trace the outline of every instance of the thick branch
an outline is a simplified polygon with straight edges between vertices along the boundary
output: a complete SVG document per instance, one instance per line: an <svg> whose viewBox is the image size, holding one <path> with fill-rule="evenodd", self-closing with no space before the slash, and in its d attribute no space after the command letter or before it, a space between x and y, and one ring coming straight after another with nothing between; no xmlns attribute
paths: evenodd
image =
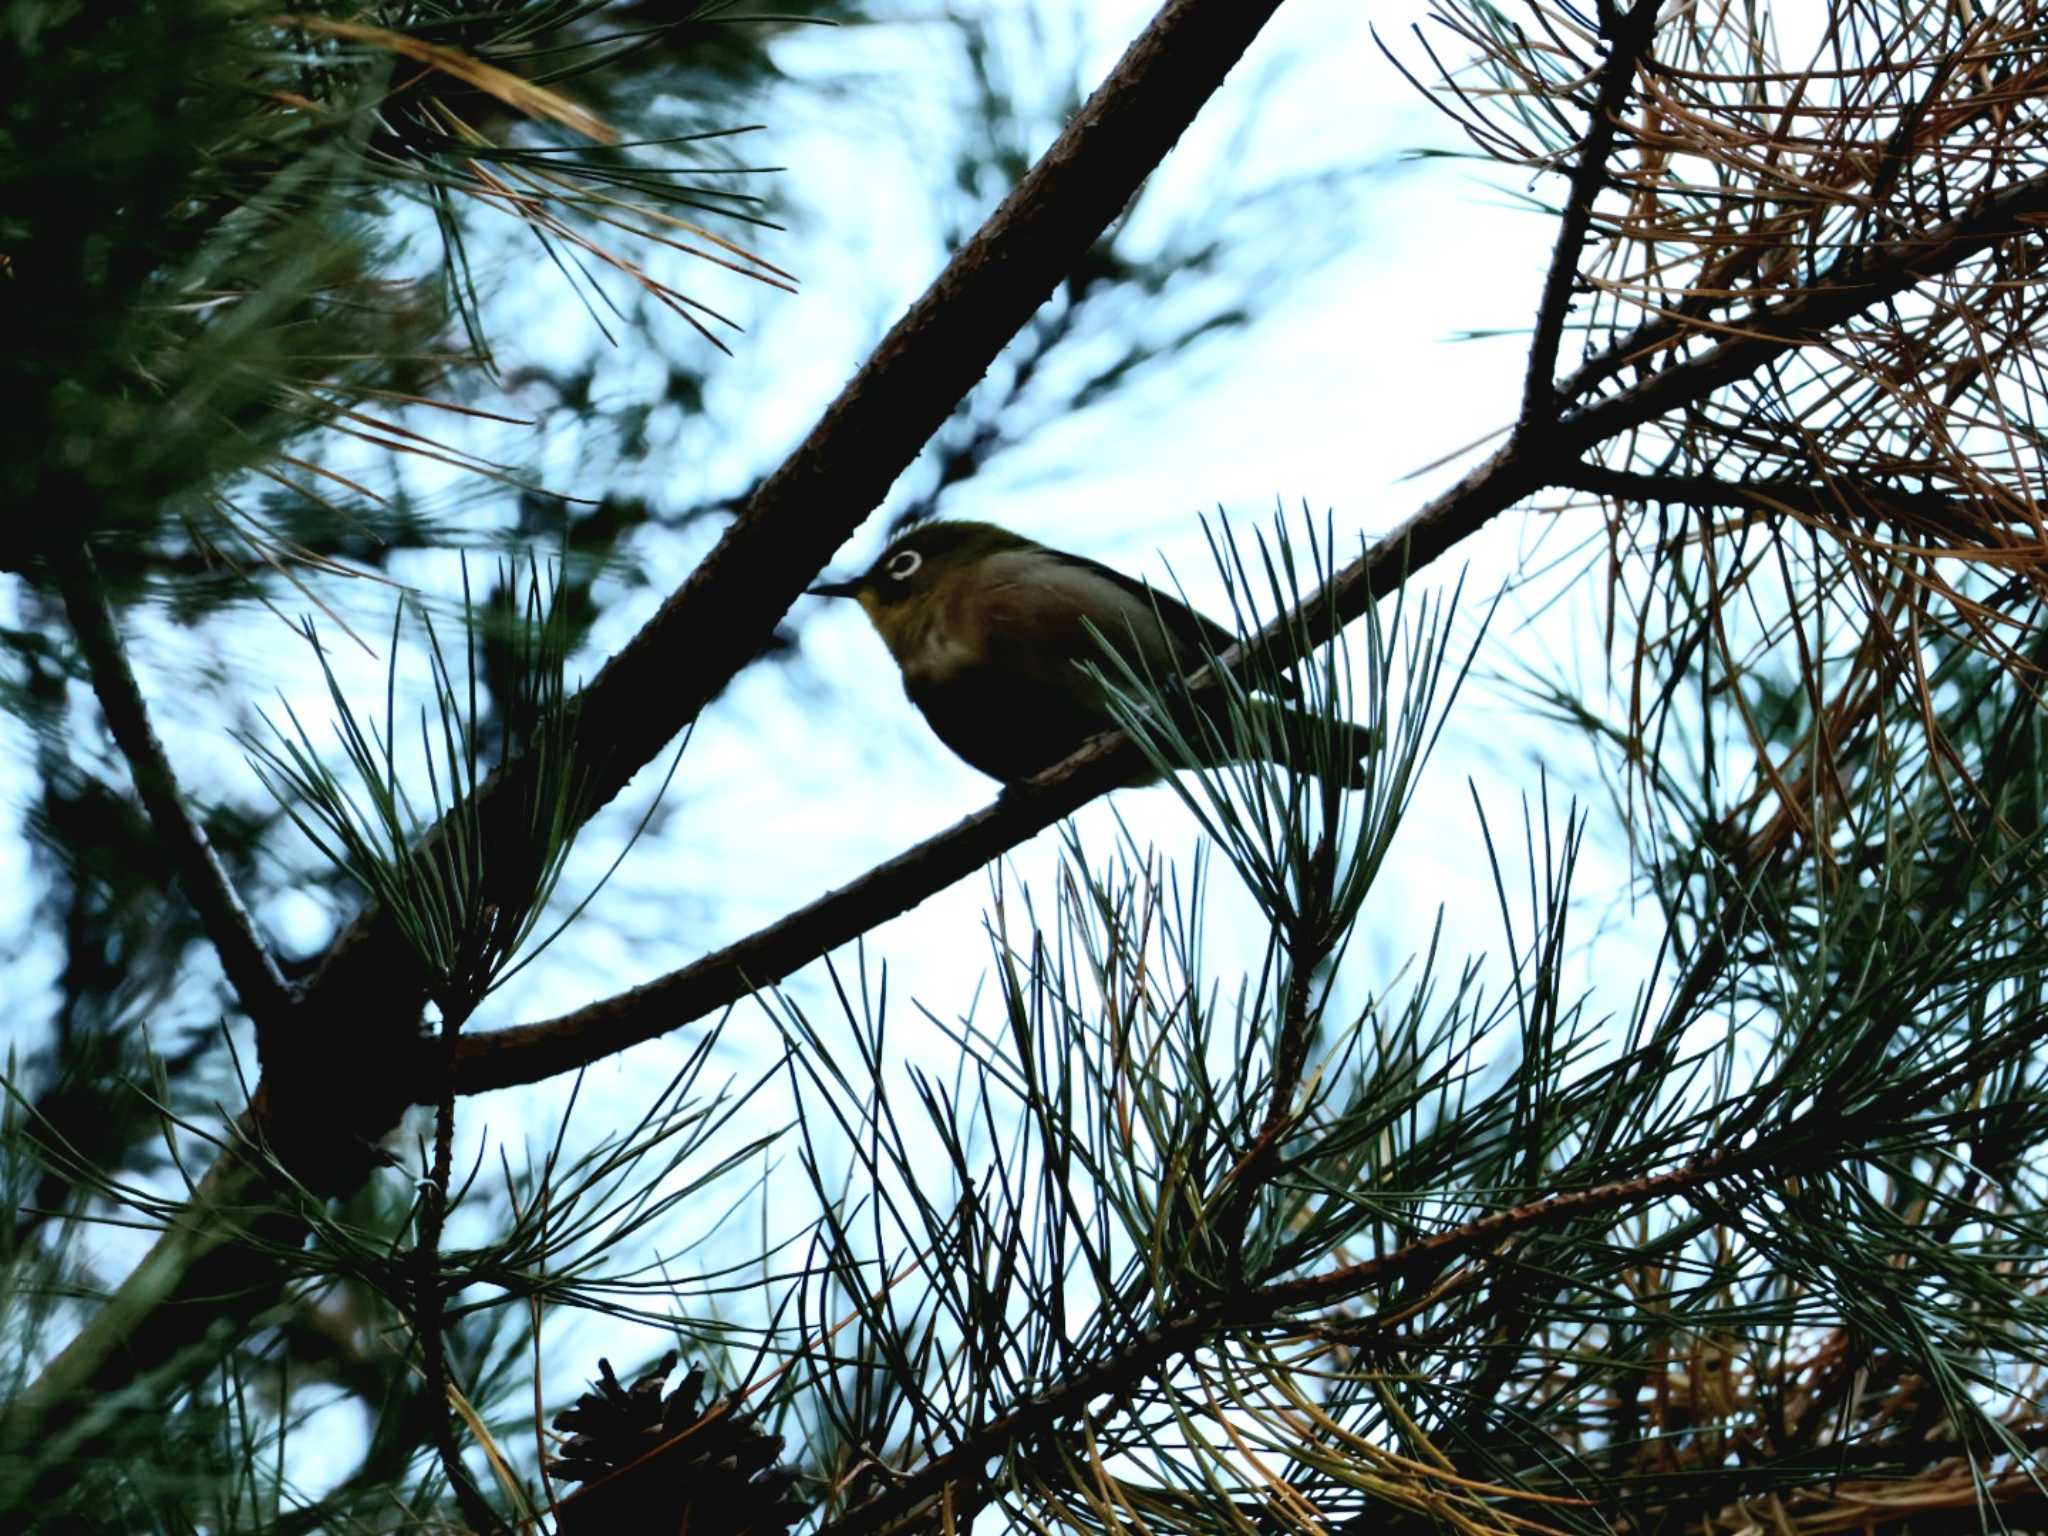
<svg viewBox="0 0 2048 1536"><path fill-rule="evenodd" d="M1107 744L1095 743L1039 779L772 926L657 981L559 1018L463 1038L457 1055L457 1091L467 1093L538 1080L666 1033L777 980L889 917L897 915L1067 814L1121 777L1098 766ZM1597 479L1615 473L1580 463L1582 452L1667 410L1706 398L1725 382L1795 348L1819 327L1838 323L1931 275L1952 269L2048 209L2048 175L2020 183L1937 236L1880 246L1833 285L1811 290L1755 324L1758 335L1723 344L1570 417L1559 427L1515 439L1335 577L1334 605L1341 623L1353 622L1374 601L1525 496L1553 484L1598 489ZM1275 621L1255 641L1278 667L1293 661L1292 618ZM1330 606L1319 592L1304 606L1309 614L1327 613Z"/></svg>
<svg viewBox="0 0 2048 1536"><path fill-rule="evenodd" d="M741 515L681 588L595 678L579 700L578 750L596 788L592 806L607 800L664 748L768 641L776 621L874 506L1005 345L1117 216L1276 9L1280 0L1169 0L1050 148L894 327L789 458L757 488ZM320 1019L392 1021L409 1030L425 994L393 925L372 911L341 937L308 993ZM524 836L507 818L520 799L499 781L484 790L484 835ZM415 1085L394 1083L386 1113L395 1114Z"/></svg>
<svg viewBox="0 0 2048 1536"><path fill-rule="evenodd" d="M188 808L122 646L102 584L89 551L82 545L57 548L49 557L72 626L109 729L124 758L152 826L169 853L241 1007L261 1032L275 1027L292 1009L293 995L199 823Z"/></svg>
<svg viewBox="0 0 2048 1536"><path fill-rule="evenodd" d="M1518 431L1536 430L1555 414L1557 398L1554 374L1564 324L1579 277L1579 265L1590 228L1594 201L1607 181L1607 164L1638 63L1651 43L1660 6L1657 0L1636 0L1629 12L1609 15L1612 25L1602 24L1611 50L1600 72L1599 89L1587 134L1582 142L1559 223L1557 239L1538 306L1524 386Z"/></svg>
<svg viewBox="0 0 2048 1536"><path fill-rule="evenodd" d="M767 984L928 897L1122 780L1103 763L1116 749L1105 738L976 814L773 925L664 978L559 1018L463 1038L457 1055L457 1092L470 1093L544 1079L680 1027ZM1335 578L1334 605L1342 624L1523 497L1552 484L1597 489L1598 478L1616 473L1578 462L1583 451L1676 406L1704 399L1732 377L1749 372L1802 343L1818 327L1838 323L1926 278L1954 268L2048 209L2048 175L2016 184L1943 232L1878 247L1832 284L1811 290L1756 323L1758 335L1725 343L1569 418L1565 426L1515 440L1413 516ZM1292 660L1292 620L1277 620L1255 640L1278 666ZM1305 605L1311 614L1329 611L1320 592Z"/></svg>

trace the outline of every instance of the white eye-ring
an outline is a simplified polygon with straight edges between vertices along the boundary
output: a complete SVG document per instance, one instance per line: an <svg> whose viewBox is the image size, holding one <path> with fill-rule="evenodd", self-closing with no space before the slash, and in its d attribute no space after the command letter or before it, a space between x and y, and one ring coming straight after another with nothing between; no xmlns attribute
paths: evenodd
<svg viewBox="0 0 2048 1536"><path fill-rule="evenodd" d="M921 554L914 550L904 550L891 558L885 567L886 574L893 580L906 580L920 568L923 562Z"/></svg>

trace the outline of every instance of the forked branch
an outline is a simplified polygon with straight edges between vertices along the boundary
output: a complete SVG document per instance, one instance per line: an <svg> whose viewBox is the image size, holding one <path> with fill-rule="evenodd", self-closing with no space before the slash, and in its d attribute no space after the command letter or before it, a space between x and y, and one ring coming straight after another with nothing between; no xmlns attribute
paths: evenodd
<svg viewBox="0 0 2048 1536"><path fill-rule="evenodd" d="M591 777L590 811L605 803L664 749L765 645L777 620L870 511L1005 345L1125 206L1276 9L1280 0L1169 0L1038 162L902 317L788 458L761 483L730 528L685 582L586 688L577 703L580 755ZM388 1052L407 1051L425 991L393 925L371 908L337 940L307 992L309 1015L351 1030L362 1020L396 1021ZM522 800L500 776L481 791L484 835L524 836L513 812ZM416 1086L394 1080L392 1101L375 1109L388 1123Z"/></svg>

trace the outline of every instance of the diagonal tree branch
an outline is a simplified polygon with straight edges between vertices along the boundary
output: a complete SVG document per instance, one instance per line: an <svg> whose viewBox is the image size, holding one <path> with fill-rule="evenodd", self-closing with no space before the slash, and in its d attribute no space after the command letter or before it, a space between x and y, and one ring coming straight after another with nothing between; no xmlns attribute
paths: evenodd
<svg viewBox="0 0 2048 1536"><path fill-rule="evenodd" d="M1714 389L1752 373L1787 350L1818 338L1831 328L1933 276L1949 273L2001 241L2023 234L2040 235L2042 218L2048 217L2048 175L2034 175L1983 196L1967 213L1944 223L1845 251L1823 276L1788 299L1744 318L1739 335L1643 378L1631 386L1568 410L1563 423L1577 450L1687 404L1706 399ZM1631 361L1645 358L1695 327L1669 318L1647 323L1590 359L1558 387L1561 399L1574 400Z"/></svg>
<svg viewBox="0 0 2048 1536"><path fill-rule="evenodd" d="M1742 333L1643 379L1628 388L1566 413L1557 432L1556 451L1576 457L1589 447L1709 397L1722 386L1752 374L1789 351L1819 339L1832 329L1929 278L1950 272L2002 241L2029 234L2039 239L2043 217L2048 217L2048 175L2035 175L1986 196L1967 214L1934 227L1845 252L1823 277L1794 296L1745 320Z"/></svg>
<svg viewBox="0 0 2048 1536"><path fill-rule="evenodd" d="M1921 93L1900 111L1879 155L1844 155L1821 184L1840 197L1855 195L1866 215L1866 228L1898 227L1888 202L1913 156L1923 147L1920 139L1943 82L1959 67L1967 68L1982 87L1964 102L1942 108L1942 135L1953 135L1981 119L2012 110L2014 73L2026 67L2022 62L2001 62L1997 50L1960 50L1944 59L1928 77ZM1612 379L1685 338L1698 334L1715 311L1750 300L1737 285L1764 264L1783 239L1793 237L1809 213L1804 206L1796 206L1773 218L1700 275L1697 291L1679 296L1640 322L1625 340L1584 361L1558 389L1559 399L1584 401ZM1650 59L1645 66L1653 77L1667 76L1669 67Z"/></svg>
<svg viewBox="0 0 2048 1536"><path fill-rule="evenodd" d="M1584 452L1758 369L1832 325L1964 262L2048 212L2048 175L2010 186L1969 215L1934 231L1888 243L1841 262L1831 278L1752 323L1750 337L1724 343L1531 435L1523 433L1398 527L1335 578L1334 606L1342 624L1352 622L1377 600L1521 499L1547 487L1624 490L1612 471L1580 462ZM457 1092L469 1093L543 1079L675 1029L775 981L891 916L898 915L1122 781L1118 766L1136 762L1117 738L1105 737L982 810L775 924L654 982L555 1019L464 1037L456 1057ZM1278 667L1291 662L1292 620L1272 623L1255 641ZM1328 613L1332 601L1318 592L1305 606L1309 613Z"/></svg>
<svg viewBox="0 0 2048 1536"><path fill-rule="evenodd" d="M56 547L48 557L109 730L127 762L133 782L156 834L169 852L241 1007L262 1034L275 1028L292 1010L294 996L197 820L188 808L123 648L105 592L89 549L82 544Z"/></svg>
<svg viewBox="0 0 2048 1536"><path fill-rule="evenodd" d="M1120 732L1095 737L1068 759L998 797L992 804L768 927L662 978L552 1020L466 1035L458 1044L454 1067L456 1092L464 1095L543 1079L659 1036L768 986L977 869L1129 778L1142 762L1136 747ZM1535 486L1500 454L1378 543L1346 572L1343 590L1358 597L1347 618L1362 612L1366 601L1388 593ZM1292 628L1278 619L1254 642L1281 651ZM1241 665L1247 646L1219 658L1225 666ZM1318 595L1303 605L1312 614L1324 600Z"/></svg>
<svg viewBox="0 0 2048 1536"><path fill-rule="evenodd" d="M1277 8L1280 0L1169 0L1037 163L887 335L805 438L758 488L716 547L584 691L579 701L578 750L593 785L592 808L607 801L663 749L768 641L775 623L890 486L1010 339L1119 213ZM339 937L307 991L310 1016L381 1031L376 1080L353 1084L364 1135L382 1134L414 1088L389 1074L389 1061L410 1051L424 985L393 924L372 908ZM482 790L484 835L524 836L509 818L521 799L503 780L523 770L516 761ZM334 1097L325 1060L314 1063L321 1101ZM272 1084L298 1111L299 1097L281 1082Z"/></svg>

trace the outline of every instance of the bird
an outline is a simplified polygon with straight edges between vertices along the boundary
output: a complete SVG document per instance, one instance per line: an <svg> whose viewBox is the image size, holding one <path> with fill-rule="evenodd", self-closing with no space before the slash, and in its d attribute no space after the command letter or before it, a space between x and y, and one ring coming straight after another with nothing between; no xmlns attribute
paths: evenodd
<svg viewBox="0 0 2048 1536"><path fill-rule="evenodd" d="M1090 736L1118 728L1104 683L1088 666L1113 670L1103 646L1156 685L1187 676L1237 643L1236 635L1185 604L1096 560L1052 548L988 522L930 521L899 534L863 574L810 587L812 595L856 600L900 668L904 690L943 743L972 767L1011 786L1070 756ZM1276 761L1306 770L1319 759L1330 781L1354 789L1364 783L1364 758L1378 746L1377 733L1349 722L1330 725L1285 702L1257 698L1262 738ZM1199 741L1208 733L1184 729L1187 739Z"/></svg>

